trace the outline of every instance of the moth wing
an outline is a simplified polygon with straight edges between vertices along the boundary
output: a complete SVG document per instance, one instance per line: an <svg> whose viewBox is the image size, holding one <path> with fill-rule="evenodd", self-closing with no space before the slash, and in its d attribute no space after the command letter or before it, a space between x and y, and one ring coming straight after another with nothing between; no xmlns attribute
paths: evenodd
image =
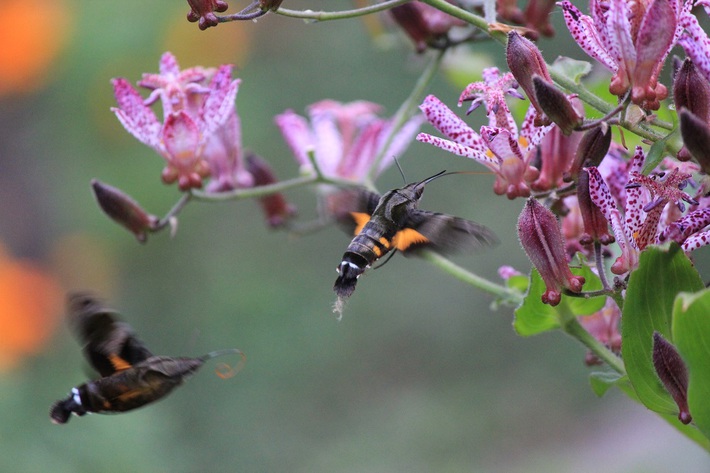
<svg viewBox="0 0 710 473"><path fill-rule="evenodd" d="M361 188L357 189L346 189L329 196L328 209L329 213L336 221L345 232L351 235L357 235L369 220L381 198L380 194Z"/></svg>
<svg viewBox="0 0 710 473"><path fill-rule="evenodd" d="M143 342L139 340L130 325L120 320L114 311L105 307L103 303L92 296L85 294L72 294L68 302L70 323L79 339L84 344L83 349L85 356L91 365L101 376L105 377L124 370L149 358L153 355Z"/></svg>
<svg viewBox="0 0 710 473"><path fill-rule="evenodd" d="M398 233L396 237L397 249L401 251L414 251L418 249L428 248L440 253L445 254L465 250L475 250L487 246L492 246L498 243L498 239L492 231L486 227L475 222L454 216L418 209L414 209L409 215L405 230Z"/></svg>

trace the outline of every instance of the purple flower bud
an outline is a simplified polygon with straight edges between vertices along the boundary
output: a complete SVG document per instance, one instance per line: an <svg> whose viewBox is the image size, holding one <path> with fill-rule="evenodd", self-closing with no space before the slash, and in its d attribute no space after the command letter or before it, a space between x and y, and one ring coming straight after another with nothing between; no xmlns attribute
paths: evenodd
<svg viewBox="0 0 710 473"><path fill-rule="evenodd" d="M653 337L653 365L661 381L678 406L679 412L678 418L684 424L688 424L693 420L689 410L687 397L688 383L688 377L686 365L673 345L662 337L658 332L654 332Z"/></svg>
<svg viewBox="0 0 710 473"><path fill-rule="evenodd" d="M542 116L544 113L539 103L535 93L533 82L533 77L538 76L552 84L552 82L545 61L536 45L531 41L521 36L514 29L508 33L508 40L506 52L506 56L508 67L518 83L526 93L530 101L538 112L540 124L544 123Z"/></svg>
<svg viewBox="0 0 710 473"><path fill-rule="evenodd" d="M263 11L277 11L283 1L284 0L259 0L260 8Z"/></svg>
<svg viewBox="0 0 710 473"><path fill-rule="evenodd" d="M558 304L561 299L561 290L565 288L573 292L580 292L585 281L584 277L572 275L567 262L564 241L557 220L551 211L538 202L533 198L529 198L518 219L518 235L521 243L527 255L540 274L546 285L546 291L541 295L542 302L553 306Z"/></svg>
<svg viewBox="0 0 710 473"><path fill-rule="evenodd" d="M564 181L576 181L580 172L583 167L599 166L599 165L608 152L611 144L612 136L611 129L606 123L604 123L585 132L578 146L574 160L570 166L569 170L564 177Z"/></svg>
<svg viewBox="0 0 710 473"><path fill-rule="evenodd" d="M583 121L583 117L579 115L570 101L565 94L561 91L550 81L544 79L538 75L534 75L532 78L534 93L539 106L549 119L555 123L560 128L564 135L569 136Z"/></svg>
<svg viewBox="0 0 710 473"><path fill-rule="evenodd" d="M464 22L441 11L428 5L418 2L410 2L390 9L390 13L395 21L406 33L411 38L415 45L417 52L421 53L425 50L427 46L435 45L438 41L445 40L450 29L455 26L464 26Z"/></svg>
<svg viewBox="0 0 710 473"><path fill-rule="evenodd" d="M275 193L259 199L268 224L272 227L278 227L284 225L289 218L295 215L296 211L295 207L287 202L282 193ZM254 154L249 154L246 158L246 169L253 177L255 186L261 186L276 183L277 179L268 163L260 157Z"/></svg>
<svg viewBox="0 0 710 473"><path fill-rule="evenodd" d="M156 229L158 222L158 218L145 212L136 201L118 189L94 179L91 183L97 201L102 210L112 219L132 232L136 237L138 241L142 243L146 241L148 232Z"/></svg>
<svg viewBox="0 0 710 473"><path fill-rule="evenodd" d="M676 110L685 108L700 119L706 122L710 121L710 84L706 78L700 73L690 58L686 58L681 65L675 75L673 85L673 97Z"/></svg>
<svg viewBox="0 0 710 473"><path fill-rule="evenodd" d="M555 33L554 29L550 23L551 16L551 12L556 4L556 0L530 0L527 5L523 16L527 27L537 32L546 37L552 37Z"/></svg>
<svg viewBox="0 0 710 473"><path fill-rule="evenodd" d="M710 174L710 128L707 123L688 110L684 108L679 111L680 121L680 129L685 147L696 160L706 174Z"/></svg>
<svg viewBox="0 0 710 473"><path fill-rule="evenodd" d="M225 12L228 8L228 4L221 0L187 0L188 3L191 9L187 16L188 22L199 22L198 25L201 30L204 30L210 27L217 26L218 20L214 12Z"/></svg>

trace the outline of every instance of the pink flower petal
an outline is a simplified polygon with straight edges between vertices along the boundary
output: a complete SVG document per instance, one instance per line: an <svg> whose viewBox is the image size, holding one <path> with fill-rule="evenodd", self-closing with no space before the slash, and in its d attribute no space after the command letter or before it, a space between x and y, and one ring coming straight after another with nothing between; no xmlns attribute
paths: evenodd
<svg viewBox="0 0 710 473"><path fill-rule="evenodd" d="M467 147L472 148L481 153L485 153L485 147L478 134L462 120L442 102L436 96L429 95L419 107L422 111L429 122L438 130L451 140Z"/></svg>
<svg viewBox="0 0 710 473"><path fill-rule="evenodd" d="M143 143L149 146L157 149L159 146L159 136L161 125L158 121L153 111L143 103L143 99L127 80L121 78L113 79L114 92L119 108L111 108L126 130Z"/></svg>

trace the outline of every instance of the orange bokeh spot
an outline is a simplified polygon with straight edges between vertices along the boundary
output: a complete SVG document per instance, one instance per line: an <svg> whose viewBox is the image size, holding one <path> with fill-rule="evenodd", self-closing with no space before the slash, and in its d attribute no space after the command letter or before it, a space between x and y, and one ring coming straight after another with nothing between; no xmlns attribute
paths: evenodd
<svg viewBox="0 0 710 473"><path fill-rule="evenodd" d="M39 352L54 332L61 317L63 300L61 288L51 275L31 262L11 259L0 243L0 372L12 369L25 356Z"/></svg>
<svg viewBox="0 0 710 473"><path fill-rule="evenodd" d="M30 5L26 0L3 0L0 17L0 80L0 94L31 92L43 85L52 76L46 72L65 44L69 36L70 17L68 5L62 0L33 0Z"/></svg>

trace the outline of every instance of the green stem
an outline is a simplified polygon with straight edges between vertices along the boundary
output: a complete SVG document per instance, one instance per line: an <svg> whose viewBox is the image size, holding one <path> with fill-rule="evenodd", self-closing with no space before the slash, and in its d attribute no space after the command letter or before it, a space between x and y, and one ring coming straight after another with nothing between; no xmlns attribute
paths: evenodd
<svg viewBox="0 0 710 473"><path fill-rule="evenodd" d="M380 168L380 164L396 135L405 124L415 113L438 70L445 52L445 50L439 50L430 61L407 98L398 109L392 119L392 126L386 141L381 148L372 165L369 172L369 178L372 180Z"/></svg>
<svg viewBox="0 0 710 473"><path fill-rule="evenodd" d="M518 304L522 302L522 295L502 285L494 283L467 270L457 265L445 257L437 253L430 251L422 251L421 256L426 260L457 279L499 298Z"/></svg>
<svg viewBox="0 0 710 473"><path fill-rule="evenodd" d="M379 12L385 10L410 2L411 0L388 0L380 3L357 9L333 12L305 10L303 11L286 9L281 7L274 13L289 17L315 21L326 21L353 18Z"/></svg>
<svg viewBox="0 0 710 473"><path fill-rule="evenodd" d="M626 374L625 367L623 361L604 345L589 333L579 322L576 316L572 312L567 304L564 301L558 308L560 319L561 329L566 333L579 341L583 344L600 359L608 364L611 368L622 376Z"/></svg>

